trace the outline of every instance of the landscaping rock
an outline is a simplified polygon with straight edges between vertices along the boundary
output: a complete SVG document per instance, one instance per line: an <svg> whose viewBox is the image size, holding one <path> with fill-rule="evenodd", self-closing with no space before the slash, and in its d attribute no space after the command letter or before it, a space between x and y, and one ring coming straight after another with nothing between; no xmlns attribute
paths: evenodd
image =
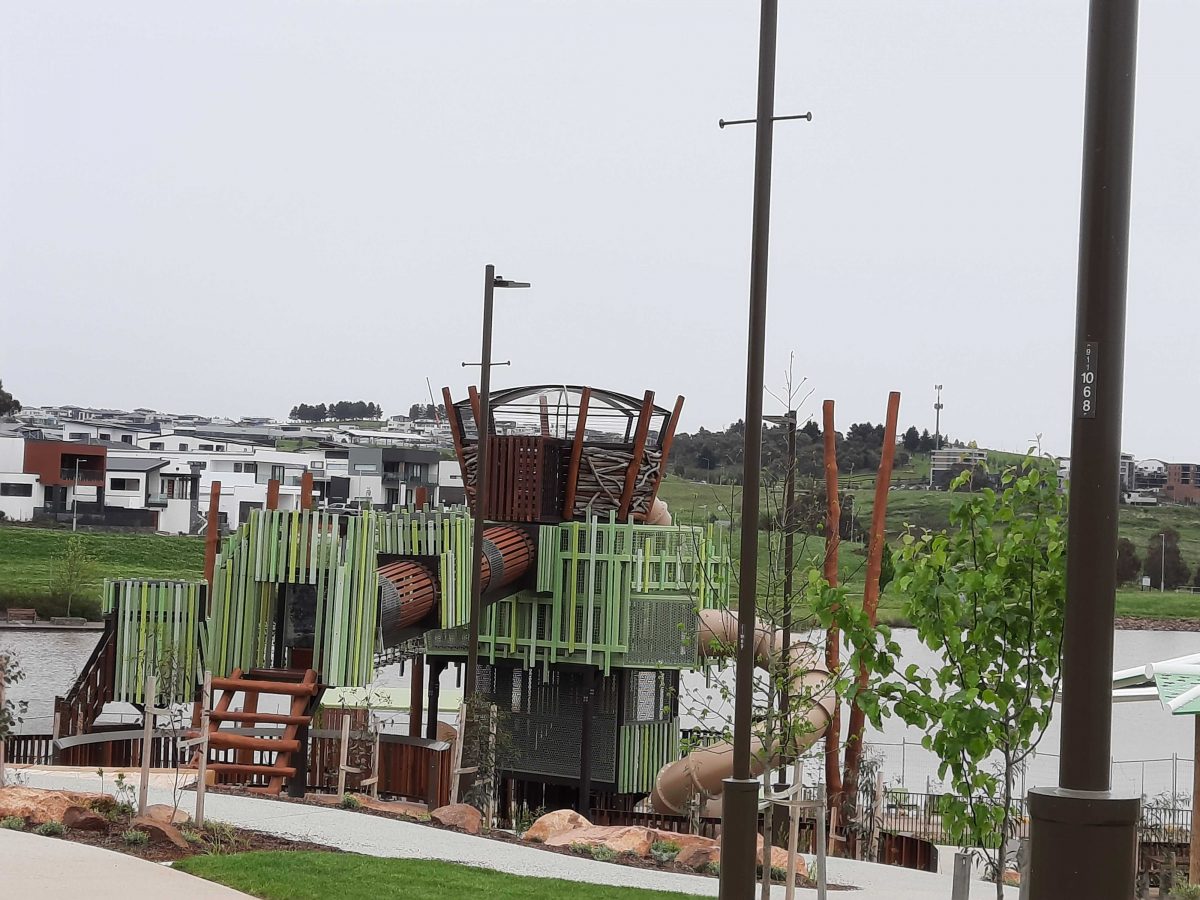
<svg viewBox="0 0 1200 900"><path fill-rule="evenodd" d="M546 846L559 847L568 847L574 844L581 844L589 847L603 846L617 853L631 853L644 859L648 854L650 847L656 839L653 830L644 827L632 826L589 826L561 833L545 841Z"/></svg>
<svg viewBox="0 0 1200 900"><path fill-rule="evenodd" d="M153 804L146 807L145 818L168 824L182 824L188 822L191 817L184 811L167 804Z"/></svg>
<svg viewBox="0 0 1200 900"><path fill-rule="evenodd" d="M769 866L786 870L788 854L785 848L771 846L769 857ZM807 876L807 866L802 856L798 854L796 869L798 875ZM763 839L760 834L758 838L758 846L755 860L761 865L764 859Z"/></svg>
<svg viewBox="0 0 1200 900"><path fill-rule="evenodd" d="M568 831L581 828L591 827L592 823L582 815L570 809L563 809L550 812L537 819L522 836L522 840L545 843L551 838Z"/></svg>
<svg viewBox="0 0 1200 900"><path fill-rule="evenodd" d="M96 802L111 802L111 798L104 794L85 792L43 790L19 787L0 788L0 818L15 816L27 819L33 826L52 821L62 822L67 809L73 806L88 809Z"/></svg>
<svg viewBox="0 0 1200 900"><path fill-rule="evenodd" d="M62 823L68 829L81 831L108 832L110 821L103 815L91 809L78 806L70 806L63 812Z"/></svg>
<svg viewBox="0 0 1200 900"><path fill-rule="evenodd" d="M424 805L411 803L403 801L385 801L374 798L367 794L353 794L362 806L369 809L400 815L414 819L419 819L427 814L427 809ZM307 793L304 798L307 802L314 802L326 805L339 806L343 799L337 794L329 794Z"/></svg>
<svg viewBox="0 0 1200 900"><path fill-rule="evenodd" d="M183 850L189 849L189 845L177 828L173 825L145 817L135 817L131 823L131 828L146 833L151 842L163 844L170 843Z"/></svg>
<svg viewBox="0 0 1200 900"><path fill-rule="evenodd" d="M693 869L702 870L710 863L719 862L720 854L720 848L714 841L711 846L697 845L683 848L677 856L674 862Z"/></svg>
<svg viewBox="0 0 1200 900"><path fill-rule="evenodd" d="M677 833L658 829L652 829L654 840L673 843L679 846L681 855L684 850L696 848L707 848L719 846L719 842L714 839L697 835Z"/></svg>
<svg viewBox="0 0 1200 900"><path fill-rule="evenodd" d="M451 804L434 810L430 815L432 821L440 825L463 831L469 834L480 834L482 822L482 815L478 810L468 804Z"/></svg>

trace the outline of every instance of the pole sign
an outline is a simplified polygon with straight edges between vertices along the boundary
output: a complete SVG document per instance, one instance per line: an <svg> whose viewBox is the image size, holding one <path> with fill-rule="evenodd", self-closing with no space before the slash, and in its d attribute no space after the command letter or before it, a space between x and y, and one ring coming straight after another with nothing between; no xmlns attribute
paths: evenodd
<svg viewBox="0 0 1200 900"><path fill-rule="evenodd" d="M1098 346L1096 342L1086 342L1084 346L1082 368L1079 375L1081 383L1077 395L1077 418L1095 418L1097 395L1096 391L1098 351Z"/></svg>

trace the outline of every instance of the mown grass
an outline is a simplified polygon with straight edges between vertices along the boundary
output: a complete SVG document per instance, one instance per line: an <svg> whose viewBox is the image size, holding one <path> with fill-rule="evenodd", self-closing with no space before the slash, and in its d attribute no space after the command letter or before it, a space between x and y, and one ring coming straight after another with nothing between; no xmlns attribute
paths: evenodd
<svg viewBox="0 0 1200 900"><path fill-rule="evenodd" d="M96 563L85 587L89 610L97 613L103 579L108 578L195 579L203 575L204 546L202 538L139 534L78 532L77 536ZM72 533L68 530L10 526L0 526L0 609L12 607L34 607L43 615L62 615L66 605L53 598L51 588L54 571Z"/></svg>
<svg viewBox="0 0 1200 900"><path fill-rule="evenodd" d="M373 900L383 897L403 897L412 900L440 900L447 897L477 897L492 900L561 900L564 896L577 900L686 900L693 895L515 875L439 861L410 859L388 859L358 855L308 851L300 852L257 852L215 856L195 856L175 862L174 868L219 883L266 900Z"/></svg>

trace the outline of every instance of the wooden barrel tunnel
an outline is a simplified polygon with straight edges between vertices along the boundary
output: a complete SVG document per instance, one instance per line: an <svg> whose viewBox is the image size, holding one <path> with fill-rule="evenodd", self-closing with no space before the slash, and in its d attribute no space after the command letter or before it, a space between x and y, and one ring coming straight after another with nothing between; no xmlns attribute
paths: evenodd
<svg viewBox="0 0 1200 900"><path fill-rule="evenodd" d="M380 622L385 646L390 646L403 639L402 631L418 624L427 617L438 601L440 586L437 574L429 565L416 560L404 559L383 564L378 570L381 598ZM535 546L529 535L518 527L495 525L484 529L481 568L481 590L485 592L491 588L505 587L520 579L531 566L535 558Z"/></svg>

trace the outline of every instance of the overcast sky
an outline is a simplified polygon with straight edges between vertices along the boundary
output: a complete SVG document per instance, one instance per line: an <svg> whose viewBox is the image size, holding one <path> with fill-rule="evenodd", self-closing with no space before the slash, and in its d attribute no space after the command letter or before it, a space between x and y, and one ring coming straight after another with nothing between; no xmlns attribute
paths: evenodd
<svg viewBox="0 0 1200 900"><path fill-rule="evenodd" d="M425 376L462 396L477 358L483 264L535 288L498 294L496 324L496 384L587 383L638 394L650 387L664 406L685 394L684 430L723 425L743 415L754 128L717 129L717 119L754 115L758 4L749 0L710 2L389 2L0 2L0 379L26 405L68 403L232 415L285 415L294 403L366 398L396 413L425 398ZM818 416L821 398L837 399L840 425L882 419L889 389L902 391L901 424L933 428L933 384L944 383L944 430L993 448L1022 449L1040 432L1049 451L1068 451L1087 3L1083 0L783 2L780 19L777 113L814 112L813 123L782 123L776 128L767 383L781 389L789 351L814 392L804 412ZM1158 0L1141 6L1124 447L1140 456L1199 458L1196 289L1200 265L1199 3Z"/></svg>

